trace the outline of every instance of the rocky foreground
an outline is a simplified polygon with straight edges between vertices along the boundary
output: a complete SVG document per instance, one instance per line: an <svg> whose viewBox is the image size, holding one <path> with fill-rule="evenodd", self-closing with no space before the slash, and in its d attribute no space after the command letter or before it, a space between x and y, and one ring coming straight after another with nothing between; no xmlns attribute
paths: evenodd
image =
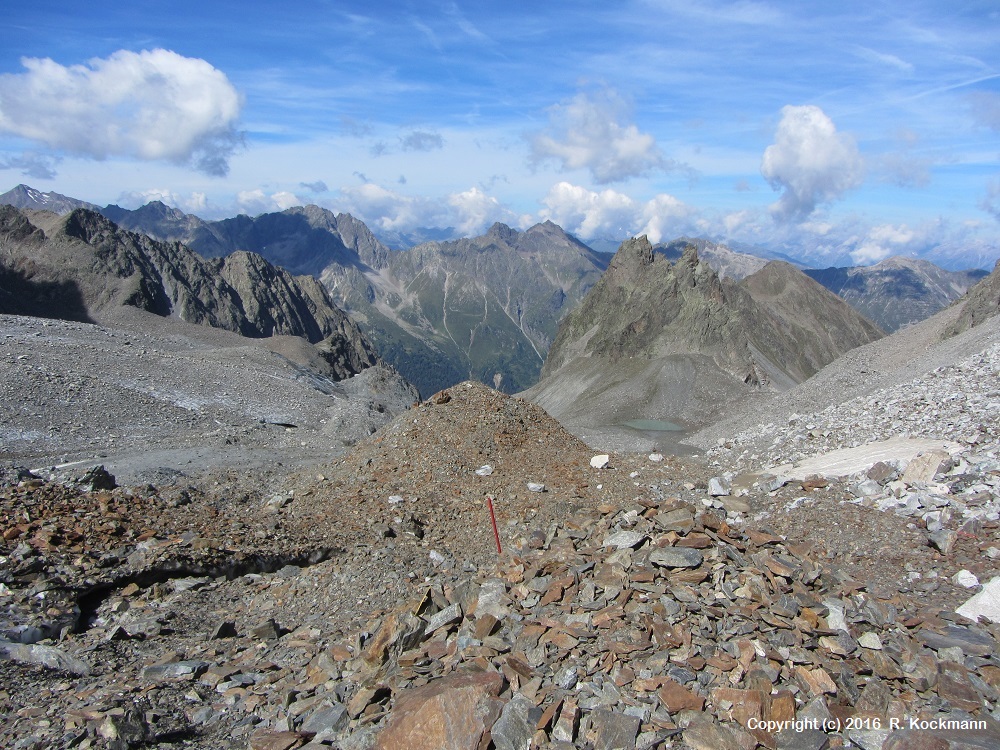
<svg viewBox="0 0 1000 750"><path fill-rule="evenodd" d="M244 470L186 479L187 485L118 487L106 471L82 471L73 487L7 468L0 491L0 622L6 642L0 644L0 744L6 747L381 748L690 748L696 750L1000 748L1000 666L994 577L1000 575L1000 449L997 426L998 349L857 404L726 440L701 461L650 455L596 456L537 407L472 383L454 387L410 410L336 460L293 475L275 492ZM806 460L859 442L843 464L835 456L813 472ZM502 550L498 554L486 499L493 498ZM850 425L872 425L864 441Z"/></svg>

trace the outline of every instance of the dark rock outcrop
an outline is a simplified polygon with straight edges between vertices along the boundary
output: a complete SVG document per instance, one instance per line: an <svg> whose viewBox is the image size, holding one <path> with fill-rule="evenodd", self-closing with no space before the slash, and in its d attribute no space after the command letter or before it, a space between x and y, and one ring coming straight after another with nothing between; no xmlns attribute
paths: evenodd
<svg viewBox="0 0 1000 750"><path fill-rule="evenodd" d="M3 311L57 318L81 319L81 314L95 320L121 306L133 307L163 317L175 317L191 323L229 330L248 337L299 336L315 344L322 342L320 352L337 378L345 378L379 361L374 349L344 312L337 308L322 285L311 277L296 277L254 253L241 252L222 258L205 260L179 242L162 242L123 229L96 212L79 208L49 224L47 233L31 223L21 211L0 206L0 281L16 277L22 281L17 287L0 283L0 301ZM25 294L25 289L64 288L75 290L77 297L39 299Z"/></svg>

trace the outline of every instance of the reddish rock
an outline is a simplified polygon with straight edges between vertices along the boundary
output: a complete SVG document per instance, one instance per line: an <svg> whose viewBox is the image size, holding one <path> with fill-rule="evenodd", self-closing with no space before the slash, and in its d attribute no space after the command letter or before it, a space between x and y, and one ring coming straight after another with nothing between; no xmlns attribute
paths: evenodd
<svg viewBox="0 0 1000 750"><path fill-rule="evenodd" d="M468 750L476 747L499 715L504 703L497 698L503 687L503 678L498 672L461 672L451 674L420 687L403 692L393 707L391 720L377 738L377 750Z"/></svg>
<svg viewBox="0 0 1000 750"><path fill-rule="evenodd" d="M690 710L701 711L704 706L704 699L674 680L668 679L658 693L659 697L664 708L672 714L684 710Z"/></svg>

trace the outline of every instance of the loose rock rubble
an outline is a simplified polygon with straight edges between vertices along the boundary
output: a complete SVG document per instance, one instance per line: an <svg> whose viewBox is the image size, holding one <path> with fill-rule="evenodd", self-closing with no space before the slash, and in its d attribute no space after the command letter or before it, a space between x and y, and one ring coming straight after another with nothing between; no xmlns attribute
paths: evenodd
<svg viewBox="0 0 1000 750"><path fill-rule="evenodd" d="M850 444L833 433L758 450L742 437L711 452L709 463L652 455L596 455L537 408L478 385L464 383L415 407L337 460L286 476L279 492L243 472L221 473L192 485L115 487L106 472L92 471L71 487L10 470L0 477L0 655L0 745L14 747L375 748L648 748L810 750L829 748L992 748L1000 745L998 625L955 612L999 576L997 437L990 378L976 374L997 361L992 353L967 364L969 420L919 434L960 445L956 452L903 462L883 461L844 476L781 477L763 470L805 458L782 448L822 439L826 449ZM495 504L502 554L497 554L486 499ZM980 437L963 441L972 420Z"/></svg>

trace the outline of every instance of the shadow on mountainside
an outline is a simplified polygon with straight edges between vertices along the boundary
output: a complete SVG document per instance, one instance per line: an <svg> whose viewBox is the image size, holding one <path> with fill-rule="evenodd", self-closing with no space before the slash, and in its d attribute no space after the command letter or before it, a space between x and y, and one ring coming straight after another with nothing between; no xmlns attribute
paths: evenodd
<svg viewBox="0 0 1000 750"><path fill-rule="evenodd" d="M44 318L50 318L87 323L95 322L90 316L82 293L77 283L71 280L45 280L33 278L30 272L0 265L0 314L20 315Z"/></svg>

